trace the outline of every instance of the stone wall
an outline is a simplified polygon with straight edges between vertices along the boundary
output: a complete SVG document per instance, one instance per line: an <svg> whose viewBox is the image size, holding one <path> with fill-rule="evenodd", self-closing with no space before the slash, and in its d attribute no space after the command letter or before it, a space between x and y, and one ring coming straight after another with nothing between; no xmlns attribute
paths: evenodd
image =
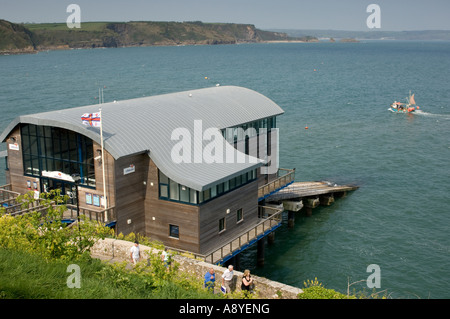
<svg viewBox="0 0 450 319"><path fill-rule="evenodd" d="M296 299L298 294L303 292L301 289L270 280L265 278L252 275L258 298L265 299ZM130 260L130 254L129 250L133 243L127 241L110 239L99 240L92 248L91 253L93 257L113 261L119 261ZM212 267L215 271L216 275L215 292L220 291L221 281L221 277L226 268L179 255L174 255L173 258L179 265L179 271L188 272L203 281L205 273ZM236 291L240 291L240 283L243 273L235 270L233 280L235 284ZM144 245L140 245L141 252L149 251L155 253L159 251L155 249Z"/></svg>

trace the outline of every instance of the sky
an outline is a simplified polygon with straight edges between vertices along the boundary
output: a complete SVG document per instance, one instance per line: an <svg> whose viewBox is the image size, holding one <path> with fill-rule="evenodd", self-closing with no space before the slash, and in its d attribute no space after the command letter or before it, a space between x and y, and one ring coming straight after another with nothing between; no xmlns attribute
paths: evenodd
<svg viewBox="0 0 450 319"><path fill-rule="evenodd" d="M0 19L18 23L26 23L65 22L71 13L66 11L69 4L78 4L81 10L81 22L98 21L124 22L129 21L192 21L238 23L252 24L261 29L305 29L369 31L367 19L373 12L367 12L367 7L371 4L377 4L380 9L380 27L374 30L387 31L430 30L450 30L450 0L289 0L0 0Z"/></svg>

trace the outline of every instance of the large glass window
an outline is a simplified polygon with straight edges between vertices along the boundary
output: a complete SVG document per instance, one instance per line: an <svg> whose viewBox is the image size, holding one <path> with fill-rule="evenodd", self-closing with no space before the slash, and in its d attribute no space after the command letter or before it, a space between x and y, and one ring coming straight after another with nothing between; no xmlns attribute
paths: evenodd
<svg viewBox="0 0 450 319"><path fill-rule="evenodd" d="M239 187L255 180L257 176L256 169L237 176L225 182L219 184L200 192L178 183L170 179L159 170L159 197L162 199L182 202L192 204L200 204L220 196Z"/></svg>
<svg viewBox="0 0 450 319"><path fill-rule="evenodd" d="M22 124L21 128L22 148L25 174L37 177L41 176L42 171L59 171L68 175L79 174L81 178L80 184L86 186L95 187L95 171L93 155L93 144L92 140L75 132L59 128L47 126L38 126L30 124Z"/></svg>

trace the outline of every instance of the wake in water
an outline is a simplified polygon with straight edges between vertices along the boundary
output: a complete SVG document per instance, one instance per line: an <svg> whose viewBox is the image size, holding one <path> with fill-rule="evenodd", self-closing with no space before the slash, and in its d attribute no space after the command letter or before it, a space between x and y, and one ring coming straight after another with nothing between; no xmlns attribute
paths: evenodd
<svg viewBox="0 0 450 319"><path fill-rule="evenodd" d="M450 120L450 114L437 114L421 111L423 110L417 110L413 113L415 114L423 116L439 118L446 120Z"/></svg>

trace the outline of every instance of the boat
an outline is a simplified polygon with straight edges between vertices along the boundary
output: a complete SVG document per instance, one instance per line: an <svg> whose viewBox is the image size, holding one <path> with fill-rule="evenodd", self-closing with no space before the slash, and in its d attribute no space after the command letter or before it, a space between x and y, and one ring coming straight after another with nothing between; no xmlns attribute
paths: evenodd
<svg viewBox="0 0 450 319"><path fill-rule="evenodd" d="M406 103L396 102L398 101L393 102L388 110L394 113L412 113L420 109L420 107L416 105L415 99L414 98L414 94L411 95L411 91L406 99Z"/></svg>

